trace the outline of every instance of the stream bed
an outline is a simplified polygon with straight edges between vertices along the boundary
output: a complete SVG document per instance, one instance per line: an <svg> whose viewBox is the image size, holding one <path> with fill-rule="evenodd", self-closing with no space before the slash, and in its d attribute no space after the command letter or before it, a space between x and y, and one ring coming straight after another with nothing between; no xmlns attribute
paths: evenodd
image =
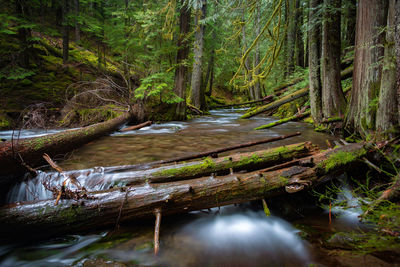
<svg viewBox="0 0 400 267"><path fill-rule="evenodd" d="M321 246L324 237L341 230L348 230L360 228L357 218L359 210L354 209L347 213L340 210L332 211L341 215L329 224L328 213L320 210L310 217L299 214L295 220L287 220L272 208L272 216L266 217L259 203L246 203L162 218L160 252L156 257L153 253L153 239L154 221L147 221L84 234L63 236L37 242L0 245L0 266L196 266L361 266L392 266L391 264L373 256L362 256L343 250L329 250ZM238 109L212 110L210 115L199 117L187 122L172 122L156 124L136 131L115 133L92 142L75 151L59 164L63 170L71 170L92 168L96 166L110 166L142 163L176 157L300 131L301 135L289 139L242 149L224 154L257 150L305 141L310 141L324 149L326 139L335 139L331 136L315 132L312 127L304 123L292 122L269 129L257 131L252 129L261 125L274 121L274 118L260 116L246 120L238 119L244 110ZM21 201L21 189L17 187L9 197L15 201ZM22 131L20 137L27 137L44 133L39 131ZM11 132L1 132L0 137L7 139L11 138ZM349 194L345 195L353 205L357 201ZM42 190L37 190L37 194L47 194ZM24 190L31 194L35 190ZM30 200L40 197L32 195Z"/></svg>

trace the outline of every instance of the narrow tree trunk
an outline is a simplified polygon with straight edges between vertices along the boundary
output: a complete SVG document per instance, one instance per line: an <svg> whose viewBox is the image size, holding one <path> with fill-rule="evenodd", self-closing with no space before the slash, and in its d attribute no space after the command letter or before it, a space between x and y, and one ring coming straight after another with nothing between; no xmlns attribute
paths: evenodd
<svg viewBox="0 0 400 267"><path fill-rule="evenodd" d="M261 18L261 5L259 1L258 0L256 8L255 21L255 36L259 36L261 28L260 22ZM255 48L254 59L253 68L254 70L255 68L254 75L257 76L260 74L259 68L255 69L259 63L260 63L261 58L260 57L260 45L258 41ZM261 87L261 83L258 77L256 77L256 81L254 85L254 96L255 100L261 99L262 97Z"/></svg>
<svg viewBox="0 0 400 267"><path fill-rule="evenodd" d="M56 207L53 200L47 200L30 203L6 206L0 209L0 231L2 239L10 238L14 239L28 236L32 238L35 234L40 236L89 231L98 228L114 226L116 222L129 222L145 218L153 218L155 210L162 212L163 216L203 209L250 201L278 195L297 192L325 182L347 169L366 153L364 148L358 144L353 144L336 150L323 152L312 157L312 166L305 167L300 159L295 166L269 169L242 174L234 174L218 177L205 177L189 181L184 181L119 188L99 192L87 193L87 197L76 200L62 200ZM339 152L352 154L351 160L342 162L338 161L336 156ZM304 158L310 163L310 157Z"/></svg>
<svg viewBox="0 0 400 267"><path fill-rule="evenodd" d="M384 55L383 41L385 37L381 30L387 25L387 19L388 1L374 0L360 0L358 4L357 16L355 50L353 84L351 95L351 100L348 114L347 115L345 125L349 130L357 132L364 136L368 135L370 131L375 129L375 119L377 107L376 103L380 87L382 72L382 64L378 63Z"/></svg>
<svg viewBox="0 0 400 267"><path fill-rule="evenodd" d="M241 30L242 34L242 57L243 57L247 49L246 27L245 20L245 8L243 8L242 11L242 16L241 20L242 26ZM253 77L249 76L250 66L250 56L247 56L244 63L244 67L245 83L250 83L252 79L252 78ZM254 87L252 86L250 86L248 87L249 91L250 100L255 100Z"/></svg>
<svg viewBox="0 0 400 267"><path fill-rule="evenodd" d="M318 16L318 10L322 4L322 0L310 0L309 13L308 47L309 51L309 92L311 112L312 117L315 123L319 123L322 119L322 95L320 63L321 61L320 49L321 45L321 31L320 16Z"/></svg>
<svg viewBox="0 0 400 267"><path fill-rule="evenodd" d="M207 96L211 96L212 92L212 88L213 84L212 85L213 80L214 70L215 52L215 48L213 46L212 48L210 58L208 64L206 76L205 80L205 84L204 89L205 89L205 93ZM212 33L213 39L214 41L215 39L215 30L213 30L213 35ZM207 89L208 88L210 89Z"/></svg>
<svg viewBox="0 0 400 267"><path fill-rule="evenodd" d="M286 2L288 3L287 8L288 15L287 19L289 20L288 26L287 37L287 64L288 69L287 71L288 75L289 75L293 74L295 67L295 49L296 35L295 14L295 0L290 0Z"/></svg>
<svg viewBox="0 0 400 267"><path fill-rule="evenodd" d="M194 53L194 59L192 72L191 87L192 92L191 97L194 106L200 109L204 108L204 103L202 103L202 92L201 88L202 70L203 53L204 41L204 26L199 21L205 18L206 6L206 0L197 0L198 7L195 12L195 38L193 51Z"/></svg>
<svg viewBox="0 0 400 267"><path fill-rule="evenodd" d="M345 38L346 38L345 42L347 46L354 46L355 44L356 21L357 15L356 9L356 5L355 1L351 0L347 1L346 10L346 21L347 19L346 27L346 31Z"/></svg>
<svg viewBox="0 0 400 267"><path fill-rule="evenodd" d="M31 36L31 30L30 28L22 27L18 27L18 38L20 42L21 50L21 52L19 58L20 65L24 68L29 68L30 64L30 44L29 39ZM16 12L17 18L18 16L21 20L26 19L27 14L26 13L28 8L24 0L18 0L20 1L15 1Z"/></svg>
<svg viewBox="0 0 400 267"><path fill-rule="evenodd" d="M389 4L387 21L386 36L384 56L382 75L379 98L379 102L376 120L376 129L384 136L391 137L395 134L394 127L399 125L398 107L397 98L397 72L394 43L394 36L395 26L394 22L395 18L395 0L388 0Z"/></svg>
<svg viewBox="0 0 400 267"><path fill-rule="evenodd" d="M395 44L395 53L397 65L397 91L398 111L398 118L400 118L400 0L396 0L395 7L395 34L394 38Z"/></svg>
<svg viewBox="0 0 400 267"><path fill-rule="evenodd" d="M187 74L187 67L184 62L188 59L189 51L189 44L187 39L186 39L190 29L190 8L185 4L185 0L180 0L180 8L179 27L180 31L177 45L178 49L176 59L177 67L175 71L175 82L174 93L183 100L175 105L175 120L186 120L186 96Z"/></svg>
<svg viewBox="0 0 400 267"><path fill-rule="evenodd" d="M41 158L44 153L48 153L51 157L68 152L99 137L111 132L117 129L121 125L127 121L133 116L128 112L114 119L104 122L81 128L74 130L67 130L59 133L51 134L41 137L29 138L4 142L0 143L0 176L2 176L0 180L0 187L4 188L6 185L17 182L13 180L13 174L21 173L25 172L22 163L25 163L33 167L38 166L46 162Z"/></svg>
<svg viewBox="0 0 400 267"><path fill-rule="evenodd" d="M343 115L346 108L346 102L341 85L340 71L341 37L341 28L340 17L341 0L324 0L324 7L323 35L322 46L322 106L323 116L326 118Z"/></svg>
<svg viewBox="0 0 400 267"><path fill-rule="evenodd" d="M295 21L296 25L296 55L297 65L303 68L305 67L304 60L304 50L303 33L301 28L303 24L303 9L301 5L301 1L300 0L296 0L296 17Z"/></svg>
<svg viewBox="0 0 400 267"><path fill-rule="evenodd" d="M68 17L69 11L69 1L71 0L63 0L63 45L63 64L65 64L68 62L69 54L69 21Z"/></svg>
<svg viewBox="0 0 400 267"><path fill-rule="evenodd" d="M79 0L75 0L75 40L76 42L80 42L80 25L79 21L80 9L80 2Z"/></svg>

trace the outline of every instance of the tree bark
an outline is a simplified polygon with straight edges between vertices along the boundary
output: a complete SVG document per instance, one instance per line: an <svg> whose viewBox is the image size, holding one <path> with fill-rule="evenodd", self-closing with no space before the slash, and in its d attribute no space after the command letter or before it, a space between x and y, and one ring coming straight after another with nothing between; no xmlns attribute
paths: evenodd
<svg viewBox="0 0 400 267"><path fill-rule="evenodd" d="M149 126L152 124L152 121L147 121L145 122L140 124L127 127L120 130L122 132L130 131L134 130L138 130L144 127Z"/></svg>
<svg viewBox="0 0 400 267"><path fill-rule="evenodd" d="M212 29L212 37L213 41L212 44L211 53L208 64L207 69L204 88L206 96L210 96L212 95L212 91L214 71L215 51L214 43L216 38L216 30L214 29Z"/></svg>
<svg viewBox="0 0 400 267"><path fill-rule="evenodd" d="M387 23L387 19L388 1L372 0L360 0L358 4L356 30L355 53L354 63L353 84L349 111L346 117L345 126L350 132L357 132L365 137L375 129L375 120L377 105L376 106L381 81L382 71L382 64L379 64L379 60L384 56L384 49L383 47L384 33L380 30L385 27Z"/></svg>
<svg viewBox="0 0 400 267"><path fill-rule="evenodd" d="M69 21L68 17L69 13L69 7L70 3L68 2L71 0L63 0L62 15L63 13L63 64L65 64L68 62L69 54Z"/></svg>
<svg viewBox="0 0 400 267"><path fill-rule="evenodd" d="M321 30L320 17L318 14L318 10L322 4L322 0L310 0L309 13L309 24L308 37L309 45L308 43L309 55L309 93L311 112L312 117L315 123L319 123L322 119L322 98L321 75L321 71L320 67L321 57L320 53L321 43Z"/></svg>
<svg viewBox="0 0 400 267"><path fill-rule="evenodd" d="M189 51L189 43L187 39L186 39L190 29L190 8L185 4L185 0L180 0L180 6L179 27L180 31L177 45L178 49L176 59L177 67L175 71L175 84L174 91L176 95L183 99L183 100L175 105L175 120L186 120L186 95L187 73L187 67L184 62L188 59Z"/></svg>
<svg viewBox="0 0 400 267"><path fill-rule="evenodd" d="M191 85L191 96L192 104L196 107L200 109L204 109L204 104L202 100L203 98L202 93L204 94L201 89L202 89L201 85L202 77L202 71L204 39L204 25L199 22L206 17L206 0L197 0L198 7L195 12L195 38L193 50L194 55L194 59L192 72Z"/></svg>
<svg viewBox="0 0 400 267"><path fill-rule="evenodd" d="M385 47L383 65L381 84L380 86L379 101L376 119L376 129L381 133L382 137L391 137L395 134L394 127L398 127L399 123L397 95L397 73L394 43L394 36L395 26L394 22L395 18L395 0L388 0L389 2L387 22L386 35Z"/></svg>
<svg viewBox="0 0 400 267"><path fill-rule="evenodd" d="M68 152L99 137L111 132L117 129L121 125L127 121L133 116L128 112L120 116L111 120L74 130L68 130L58 133L46 135L46 136L9 141L0 143L0 187L3 188L13 183L17 182L14 178L14 176L26 172L24 168L21 166L22 162L34 167L47 163L41 158L44 153L48 153L51 157Z"/></svg>
<svg viewBox="0 0 400 267"><path fill-rule="evenodd" d="M395 53L397 64L397 91L398 111L398 118L400 118L400 0L396 0L395 7L395 37L394 35L395 43Z"/></svg>
<svg viewBox="0 0 400 267"><path fill-rule="evenodd" d="M314 155L311 161L307 158L308 162L313 162L312 166L306 167L299 160L299 165L271 171L259 171L243 174L233 174L213 178L205 177L187 181L178 181L169 183L151 184L113 189L106 191L88 193L87 198L76 200L62 200L56 207L53 200L48 200L5 206L0 209L0 231L2 239L11 238L15 239L22 236L49 235L79 232L100 228L114 226L116 221L124 222L153 217L156 210L160 211L163 216L238 203L300 191L327 181L345 170L366 153L365 149L357 143L331 151L327 151ZM354 155L350 161L338 162L335 155L340 151Z"/></svg>
<svg viewBox="0 0 400 267"><path fill-rule="evenodd" d="M341 0L324 0L324 13L323 28L322 51L322 112L324 117L326 118L343 115L345 113L346 105L346 101L341 87L340 68L341 60L340 62L341 46L341 17L340 12L341 4Z"/></svg>

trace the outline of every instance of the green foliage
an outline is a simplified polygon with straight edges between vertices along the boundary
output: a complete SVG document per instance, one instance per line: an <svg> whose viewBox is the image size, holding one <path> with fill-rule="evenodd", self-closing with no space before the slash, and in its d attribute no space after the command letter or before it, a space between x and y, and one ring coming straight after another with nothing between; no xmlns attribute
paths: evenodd
<svg viewBox="0 0 400 267"><path fill-rule="evenodd" d="M19 67L12 68L6 67L0 70L0 79L17 80L22 80L26 78L34 75L36 73L32 70L29 70Z"/></svg>
<svg viewBox="0 0 400 267"><path fill-rule="evenodd" d="M161 73L156 73L149 76L141 80L141 84L135 91L135 97L139 99L147 99L153 97L159 97L160 102L164 102L169 104L176 103L183 101L183 99L177 96L172 90L173 86L173 77L172 73L159 72Z"/></svg>

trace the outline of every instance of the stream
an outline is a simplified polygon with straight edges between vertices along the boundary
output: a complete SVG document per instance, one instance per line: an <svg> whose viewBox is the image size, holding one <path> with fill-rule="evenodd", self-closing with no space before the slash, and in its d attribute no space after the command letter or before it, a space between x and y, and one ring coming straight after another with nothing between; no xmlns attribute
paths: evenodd
<svg viewBox="0 0 400 267"><path fill-rule="evenodd" d="M0 266L189 266L307 266L311 264L326 266L385 266L386 262L374 257L365 259L356 255L340 254L333 256L331 252L320 246L323 236L345 229L354 229L359 228L357 217L361 211L357 206L357 200L351 194L351 190L344 185L343 193L337 199L347 199L352 206L352 210L335 209L331 212L342 215L329 224L328 212L319 210L312 216L306 217L302 215L291 221L275 208L276 204L271 207L272 216L266 217L259 203L249 203L193 212L162 218L160 253L155 257L153 253L153 239L154 221L148 221L80 235L68 235L33 243L24 243L0 245ZM242 149L224 154L257 150L305 141L310 141L325 150L325 139L335 139L331 136L315 132L311 126L304 123L290 122L270 129L255 131L255 127L274 121L275 118L259 116L248 120L239 119L244 109L225 109L211 111L210 115L199 117L187 122L173 122L154 124L136 131L118 132L94 141L75 151L58 165L64 170L90 169L99 166L109 166L135 164L183 156L194 153L286 134L300 131L302 135L280 141ZM16 186L9 192L8 201L13 202L47 198L52 195L43 188L40 182L30 181ZM21 131L20 138L46 134L42 131ZM0 132L0 138L10 139L12 131Z"/></svg>

